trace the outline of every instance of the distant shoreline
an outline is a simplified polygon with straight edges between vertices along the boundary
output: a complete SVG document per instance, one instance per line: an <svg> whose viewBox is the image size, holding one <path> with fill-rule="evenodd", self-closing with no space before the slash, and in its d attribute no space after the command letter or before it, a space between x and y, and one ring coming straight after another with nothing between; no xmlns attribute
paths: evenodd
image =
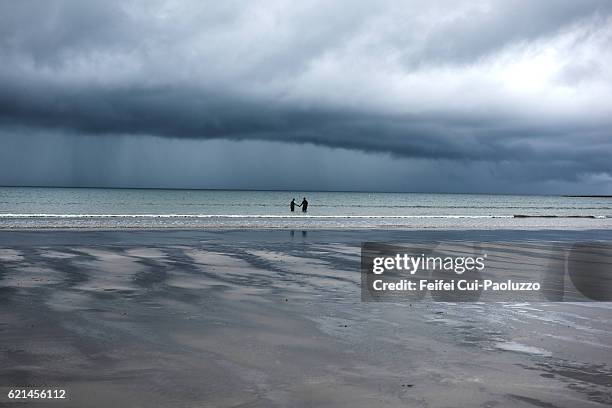
<svg viewBox="0 0 612 408"><path fill-rule="evenodd" d="M119 186L115 187L97 186L55 186L33 185L22 186L12 185L0 185L0 188L21 188L44 189L79 189L112 190L158 190L181 191L214 191L229 192L233 191L240 192L284 192L293 194L296 193L349 193L372 194L421 194L444 195L479 195L502 196L533 196L556 197L599 197L597 196L590 196L550 194L542 194L510 192L506 193L498 192L438 192L416 191L390 191L380 190L376 191L370 190L329 190L323 189L317 190L296 188L294 189L265 189L233 188L184 188L162 187L123 187ZM612 197L611 195L606 197Z"/></svg>
<svg viewBox="0 0 612 408"><path fill-rule="evenodd" d="M612 198L612 195L564 195L561 197L565 197L584 198Z"/></svg>
<svg viewBox="0 0 612 408"><path fill-rule="evenodd" d="M33 185L22 186L12 185L0 185L0 188L23 188L64 189L89 189L112 190L160 190L183 191L224 191L228 192L232 191L241 192L281 192L294 193L298 192L303 193L352 193L375 194L421 194L444 195L480 195L503 196L534 196L557 197L580 198L612 198L612 195L589 195L547 194L521 193L481 192L438 192L416 191L385 191L381 190L377 191L367 190L328 190L324 189L320 190L302 189L298 188L294 189L265 189L233 188L184 188L162 187L123 187L119 186L115 187L99 186L55 186Z"/></svg>

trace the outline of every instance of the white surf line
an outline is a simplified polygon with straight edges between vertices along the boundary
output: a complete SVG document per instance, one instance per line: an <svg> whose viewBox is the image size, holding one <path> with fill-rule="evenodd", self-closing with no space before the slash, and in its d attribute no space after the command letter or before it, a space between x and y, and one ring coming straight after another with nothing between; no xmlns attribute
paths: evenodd
<svg viewBox="0 0 612 408"><path fill-rule="evenodd" d="M344 219L348 218L365 219L410 219L433 218L458 219L462 218L475 219L510 218L582 218L601 219L612 218L612 216L602 215L315 215L301 214L289 215L225 214L58 214L36 213L0 213L0 218L256 218L279 219L299 219L303 218L322 219Z"/></svg>
<svg viewBox="0 0 612 408"><path fill-rule="evenodd" d="M431 218L468 218L473 219L508 218L514 218L514 215L262 215L248 214L244 215L234 214L30 214L0 213L0 218L253 218L276 219L302 219L306 218L317 219L343 219L347 218L368 219L378 218L383 219L408 219Z"/></svg>

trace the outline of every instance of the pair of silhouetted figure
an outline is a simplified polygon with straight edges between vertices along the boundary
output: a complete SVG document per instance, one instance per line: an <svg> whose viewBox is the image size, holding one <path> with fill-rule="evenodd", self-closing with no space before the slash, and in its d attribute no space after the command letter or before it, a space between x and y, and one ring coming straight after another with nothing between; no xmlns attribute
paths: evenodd
<svg viewBox="0 0 612 408"><path fill-rule="evenodd" d="M293 198L290 204L290 211L293 212L294 212L295 208L295 206L298 206L302 208L302 212L307 212L308 202L304 196L302 203L300 204L296 204L295 202L295 198Z"/></svg>

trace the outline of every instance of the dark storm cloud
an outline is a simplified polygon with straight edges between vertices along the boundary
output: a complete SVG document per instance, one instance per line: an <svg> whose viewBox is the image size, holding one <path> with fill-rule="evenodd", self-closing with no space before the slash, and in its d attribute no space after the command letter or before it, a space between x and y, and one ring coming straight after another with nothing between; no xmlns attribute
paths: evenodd
<svg viewBox="0 0 612 408"><path fill-rule="evenodd" d="M155 135L179 138L223 138L240 140L255 139L314 144L368 151L390 153L396 156L466 160L505 160L550 159L574 161L588 156L590 165L604 170L608 168L608 155L611 145L607 131L585 124L579 127L572 127L562 124L552 126L524 125L509 123L504 118L486 117L474 120L437 113L391 115L351 112L329 109L292 109L267 103L261 105L256 101L236 100L212 92L164 89L93 90L80 91L72 89L69 96L63 90L46 88L45 92L37 93L38 89L30 90L27 86L11 90L9 85L5 94L0 97L0 123L13 126L26 124L43 128L51 127L86 134L136 134ZM589 143L581 143L572 136L578 135ZM601 137L600 143L594 144L595 135Z"/></svg>
<svg viewBox="0 0 612 408"><path fill-rule="evenodd" d="M612 96L612 3L607 1L369 2L252 2L239 4L231 2L22 1L0 3L0 128L13 133L46 130L73 135L106 136L145 135L188 140L207 139L256 140L325 146L418 159L495 163L497 172L520 179L580 181L587 175L610 175Z"/></svg>

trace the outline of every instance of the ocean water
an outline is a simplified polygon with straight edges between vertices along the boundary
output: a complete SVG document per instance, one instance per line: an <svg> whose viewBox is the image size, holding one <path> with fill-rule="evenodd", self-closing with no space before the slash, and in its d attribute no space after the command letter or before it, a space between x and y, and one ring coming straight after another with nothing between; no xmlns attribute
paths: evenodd
<svg viewBox="0 0 612 408"><path fill-rule="evenodd" d="M415 228L550 228L589 229L611 228L612 224L612 198L508 195L389 193L271 191L177 190L150 189L29 188L21 187L2 187L0 191L0 228L173 228L226 227L353 228L386 227ZM308 213L304 214L297 207L295 213L289 212L289 203L293 197L299 203L304 195L309 201Z"/></svg>

